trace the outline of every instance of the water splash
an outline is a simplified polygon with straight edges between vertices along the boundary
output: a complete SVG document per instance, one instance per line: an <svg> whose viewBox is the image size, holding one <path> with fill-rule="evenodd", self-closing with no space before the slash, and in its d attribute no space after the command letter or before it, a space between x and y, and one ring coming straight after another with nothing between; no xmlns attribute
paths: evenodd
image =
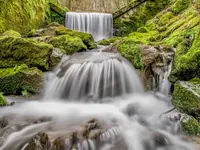
<svg viewBox="0 0 200 150"><path fill-rule="evenodd" d="M84 13L71 12L67 12L66 15L66 20L65 22L67 27L71 29L76 30L83 32L87 32L93 35L93 36L96 42L97 41L108 38L112 37L113 33L113 23L112 14L100 13L90 13L82 12Z"/></svg>

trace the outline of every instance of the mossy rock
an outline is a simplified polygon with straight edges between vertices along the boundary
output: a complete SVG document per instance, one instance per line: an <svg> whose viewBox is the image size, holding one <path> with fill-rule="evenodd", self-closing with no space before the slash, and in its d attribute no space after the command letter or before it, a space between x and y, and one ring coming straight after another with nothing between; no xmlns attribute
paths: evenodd
<svg viewBox="0 0 200 150"><path fill-rule="evenodd" d="M62 49L64 50L66 54L70 55L76 52L81 51L85 51L87 48L80 38L78 37L74 37L67 35L59 35L61 36L57 36L52 39L49 43L53 45L53 46L57 48Z"/></svg>
<svg viewBox="0 0 200 150"><path fill-rule="evenodd" d="M101 45L106 45L104 46L109 45L110 45L110 41L108 39L104 39L97 42L99 43L96 44Z"/></svg>
<svg viewBox="0 0 200 150"><path fill-rule="evenodd" d="M0 92L2 92L7 95L8 94L17 94L21 95L23 91L26 91L30 93L39 93L43 83L43 74L39 69L35 68L29 68L27 65L23 64L24 65L13 67L15 68L6 68L0 69L0 82L1 84L0 88Z"/></svg>
<svg viewBox="0 0 200 150"><path fill-rule="evenodd" d="M121 40L121 37L111 37L113 38L105 39L98 41L98 43L96 44L101 45L111 45L109 44L117 42Z"/></svg>
<svg viewBox="0 0 200 150"><path fill-rule="evenodd" d="M132 41L127 40L129 39L124 39L126 40L122 42L124 43L119 43L117 46L118 51L122 54L121 55L130 61L136 69L141 69L143 68L142 57L140 49L141 45L142 44Z"/></svg>
<svg viewBox="0 0 200 150"><path fill-rule="evenodd" d="M1 10L0 17L0 34L9 29L12 29L24 34L31 30L32 29L36 29L46 25L47 24L51 22L58 21L63 24L64 24L64 18L65 12L69 11L67 7L62 7L57 0L39 0L35 1L29 0L24 1L18 0L11 0L7 1L0 1Z"/></svg>
<svg viewBox="0 0 200 150"><path fill-rule="evenodd" d="M193 80L187 81L179 81L175 83L174 87L174 91L172 97L173 97L172 100L173 105L179 110L189 115L191 115L195 117L196 118L200 118L200 83L200 79L198 78L194 78Z"/></svg>
<svg viewBox="0 0 200 150"><path fill-rule="evenodd" d="M0 106L6 106L7 104L7 102L5 98L2 94L1 92L0 94Z"/></svg>
<svg viewBox="0 0 200 150"><path fill-rule="evenodd" d="M31 67L37 67L43 70L49 70L49 58L52 52L53 48L53 46L45 43L39 42L33 39L28 39L10 36L3 36L1 37L0 38L0 68L13 67L17 64L18 65L25 63L26 64Z"/></svg>
<svg viewBox="0 0 200 150"><path fill-rule="evenodd" d="M87 47L88 49L92 49L97 47L97 45L95 44L93 36L91 34L77 31L69 29L63 26L59 26L61 27L57 27L56 30L56 35L69 35L73 37L79 37Z"/></svg>
<svg viewBox="0 0 200 150"><path fill-rule="evenodd" d="M181 126L184 133L188 135L198 135L200 132L200 125L198 121L199 120L197 120L193 117L188 115L184 115L181 121Z"/></svg>
<svg viewBox="0 0 200 150"><path fill-rule="evenodd" d="M21 34L20 33L13 30L7 30L9 31L5 31L2 36L11 36L21 38Z"/></svg>

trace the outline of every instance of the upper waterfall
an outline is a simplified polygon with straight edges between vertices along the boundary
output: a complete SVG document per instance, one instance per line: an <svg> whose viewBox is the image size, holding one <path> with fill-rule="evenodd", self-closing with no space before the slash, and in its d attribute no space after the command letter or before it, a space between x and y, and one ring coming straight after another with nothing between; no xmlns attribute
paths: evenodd
<svg viewBox="0 0 200 150"><path fill-rule="evenodd" d="M84 13L71 12L67 12L66 15L66 22L65 20L66 27L71 28L69 29L77 30L83 32L87 32L93 35L93 36L96 42L97 41L108 38L112 37L113 33L113 21L112 14L102 13L90 13L82 12Z"/></svg>

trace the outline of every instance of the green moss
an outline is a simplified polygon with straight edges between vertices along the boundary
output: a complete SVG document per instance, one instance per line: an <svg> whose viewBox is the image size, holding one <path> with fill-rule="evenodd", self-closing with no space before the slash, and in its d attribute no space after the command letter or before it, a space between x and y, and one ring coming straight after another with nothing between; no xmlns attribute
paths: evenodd
<svg viewBox="0 0 200 150"><path fill-rule="evenodd" d="M172 97L173 97L172 100L173 105L178 109L183 112L185 112L185 113L196 117L199 118L200 116L199 111L200 113L200 97L199 93L200 91L199 87L200 85L200 81L199 79L195 79L188 82L176 82L174 87L174 91Z"/></svg>
<svg viewBox="0 0 200 150"><path fill-rule="evenodd" d="M132 15L129 15L129 18L122 19L116 18L114 21L114 28L118 29L117 30L117 36L123 36L127 35L132 32L135 31L139 28L145 25L146 22L154 17L157 13L161 11L169 4L170 0L161 1L159 0L156 0L152 1L147 1L141 5L137 7Z"/></svg>
<svg viewBox="0 0 200 150"><path fill-rule="evenodd" d="M63 8L58 4L56 0L39 0L35 1L29 0L11 0L7 1L0 1L1 10L0 17L0 33L1 33L9 29L12 29L17 31L21 33L27 33L29 30L38 28L45 25L50 22L55 21L55 19L57 19L55 15L62 15L68 10L67 8ZM63 15L61 19L64 19Z"/></svg>
<svg viewBox="0 0 200 150"><path fill-rule="evenodd" d="M1 92L0 94L0 106L4 106L7 105L7 102L5 98L2 94Z"/></svg>
<svg viewBox="0 0 200 150"><path fill-rule="evenodd" d="M43 80L43 73L39 70L36 68L28 68L28 66L24 64L23 65L14 67L15 68L10 68L0 69L0 81L1 85L0 88L0 92L2 92L5 94L22 94L22 91L26 91L32 93L39 93Z"/></svg>
<svg viewBox="0 0 200 150"><path fill-rule="evenodd" d="M110 45L110 41L108 39L104 39L102 40L101 40L96 44L101 45Z"/></svg>
<svg viewBox="0 0 200 150"><path fill-rule="evenodd" d="M139 43L127 40L126 40L122 43L124 44L121 44L117 45L118 49L122 56L126 58L132 63L135 68L139 69L143 68L142 58L140 50L141 43L140 45Z"/></svg>
<svg viewBox="0 0 200 150"><path fill-rule="evenodd" d="M195 118L191 116L186 115L182 118L181 123L181 125L184 132L189 135L198 135L200 132L200 126L198 122Z"/></svg>
<svg viewBox="0 0 200 150"><path fill-rule="evenodd" d="M30 30L27 34L27 37L34 37L36 33L36 29L34 29Z"/></svg>
<svg viewBox="0 0 200 150"><path fill-rule="evenodd" d="M7 30L9 31L5 31L2 36L8 36L19 37L20 39L21 35L21 34L13 30Z"/></svg>
<svg viewBox="0 0 200 150"><path fill-rule="evenodd" d="M111 45L109 44L113 43L117 42L121 40L121 37L112 37L112 38L100 40L97 44L100 45Z"/></svg>
<svg viewBox="0 0 200 150"><path fill-rule="evenodd" d="M175 4L173 5L172 10L174 14L177 14L181 12L187 8L189 7L191 1L189 0L176 0Z"/></svg>
<svg viewBox="0 0 200 150"><path fill-rule="evenodd" d="M65 50L66 54L70 54L69 55L79 51L83 51L87 49L87 48L79 37L74 37L67 35L59 35L61 36L57 36L53 38L50 42L50 44L51 44L55 47Z"/></svg>
<svg viewBox="0 0 200 150"><path fill-rule="evenodd" d="M94 44L94 39L91 34L82 32L80 32L73 30L67 28L63 26L59 26L61 27L57 27L56 30L56 34L59 35L69 35L73 37L80 37L78 38L82 39L83 43L87 46L88 49L92 49L97 47L95 43Z"/></svg>
<svg viewBox="0 0 200 150"><path fill-rule="evenodd" d="M52 52L53 48L53 46L45 43L39 42L35 41L37 40L14 37L3 36L1 37L0 38L0 68L4 67L13 67L17 64L19 65L24 63L31 67L33 67L31 66L37 67L43 70L49 70L49 58Z"/></svg>

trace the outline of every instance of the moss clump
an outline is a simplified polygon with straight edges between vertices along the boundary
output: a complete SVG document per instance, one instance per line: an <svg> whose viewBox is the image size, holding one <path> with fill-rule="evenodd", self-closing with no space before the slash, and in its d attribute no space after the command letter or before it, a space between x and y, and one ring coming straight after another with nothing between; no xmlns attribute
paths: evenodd
<svg viewBox="0 0 200 150"><path fill-rule="evenodd" d="M18 65L25 63L26 64L31 67L33 67L31 66L37 67L43 70L49 70L49 58L52 52L53 48L53 46L45 43L40 42L36 42L38 41L32 39L28 39L16 37L3 36L1 37L0 38L0 68L13 67L17 64Z"/></svg>
<svg viewBox="0 0 200 150"><path fill-rule="evenodd" d="M87 48L84 44L81 39L77 37L73 37L68 35L59 35L61 36L57 36L53 38L50 42L50 44L51 44L55 47L62 49L69 55L79 51L85 51Z"/></svg>
<svg viewBox="0 0 200 150"><path fill-rule="evenodd" d="M186 115L182 118L181 123L182 130L187 134L190 135L196 135L200 133L200 126L198 122L195 118L191 116Z"/></svg>
<svg viewBox="0 0 200 150"><path fill-rule="evenodd" d="M100 45L111 45L109 44L113 43L117 42L121 40L121 37L112 37L112 38L100 40L97 44Z"/></svg>
<svg viewBox="0 0 200 150"><path fill-rule="evenodd" d="M1 92L0 94L0 106L4 106L7 105L7 102L5 98L2 94Z"/></svg>
<svg viewBox="0 0 200 150"><path fill-rule="evenodd" d="M10 36L17 37L21 38L21 34L13 30L7 30L9 31L5 31L2 36Z"/></svg>
<svg viewBox="0 0 200 150"><path fill-rule="evenodd" d="M43 73L39 70L36 68L28 68L28 66L24 64L23 65L14 67L15 68L10 68L0 69L0 81L1 85L0 88L0 92L2 92L5 94L22 94L22 91L26 91L32 93L39 93L40 90L43 82Z"/></svg>
<svg viewBox="0 0 200 150"><path fill-rule="evenodd" d="M101 40L96 44L101 45L110 45L110 41L108 39L104 39L102 40Z"/></svg>
<svg viewBox="0 0 200 150"><path fill-rule="evenodd" d="M194 116L195 118L199 118L200 116L199 111L200 113L200 94L199 96L200 90L200 79L198 78L196 78L190 81L180 81L175 83L174 90L172 97L172 102L175 107L181 111L186 113L187 114Z"/></svg>
<svg viewBox="0 0 200 150"><path fill-rule="evenodd" d="M82 32L80 32L73 30L67 28L63 26L60 26L56 28L56 34L59 35L69 35L73 37L79 37L87 47L88 49L92 49L97 47L94 41L94 39L91 34Z"/></svg>
<svg viewBox="0 0 200 150"><path fill-rule="evenodd" d="M140 43L135 42L127 40L126 40L122 43L124 44L119 44L117 45L118 49L122 56L126 58L132 63L134 67L138 69L142 69L143 68L142 57L140 49L141 45Z"/></svg>

